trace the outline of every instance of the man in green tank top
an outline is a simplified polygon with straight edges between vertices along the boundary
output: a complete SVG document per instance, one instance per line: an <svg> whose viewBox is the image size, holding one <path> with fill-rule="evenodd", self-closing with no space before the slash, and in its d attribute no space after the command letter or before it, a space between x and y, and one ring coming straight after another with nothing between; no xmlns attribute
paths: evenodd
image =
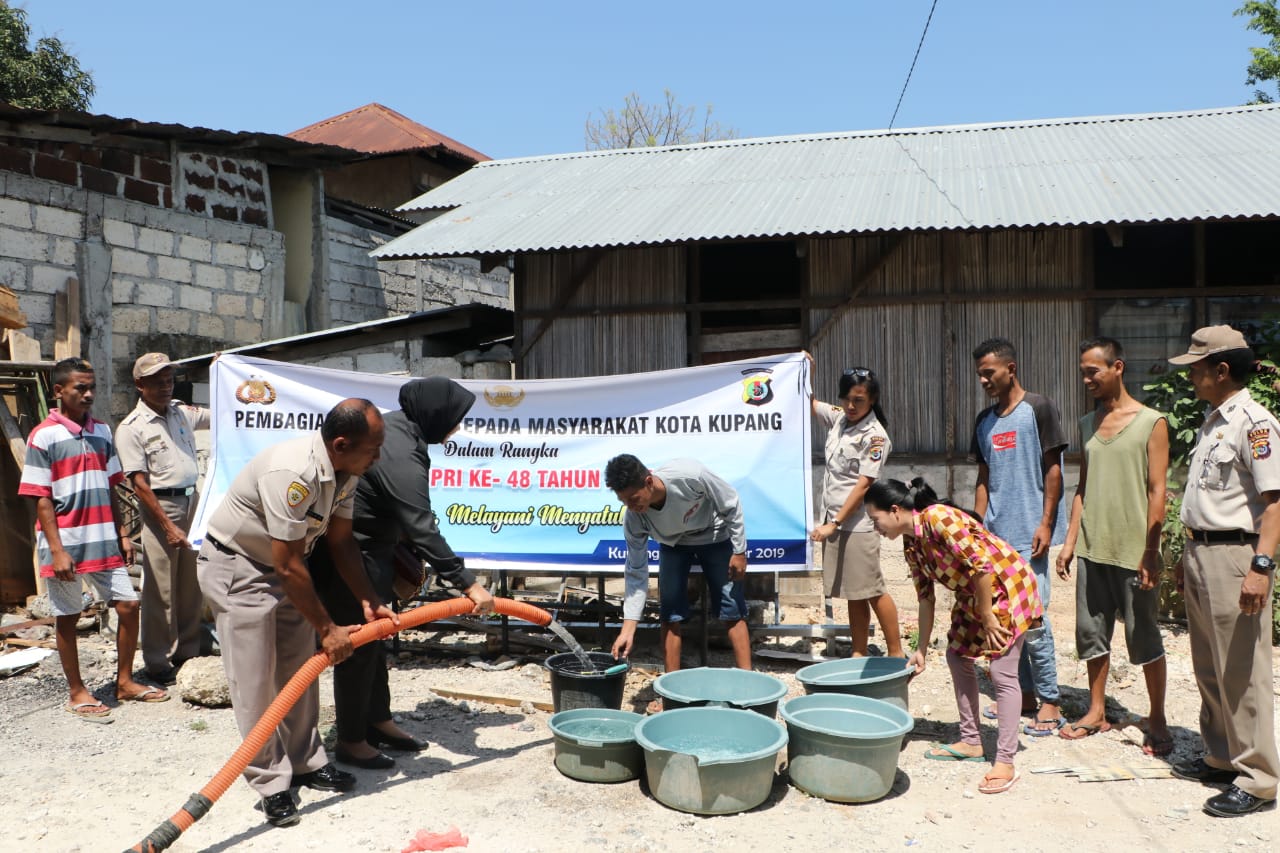
<svg viewBox="0 0 1280 853"><path fill-rule="evenodd" d="M1065 543L1057 559L1057 573L1064 579L1069 578L1071 561L1078 547L1076 643L1079 657L1087 662L1091 704L1085 715L1060 733L1063 738L1077 739L1111 728L1105 716L1105 688L1110 666L1111 639L1117 615L1122 618L1130 663L1143 668L1150 703L1142 752L1155 757L1171 754L1174 745L1165 714L1167 671L1157 614L1161 570L1160 537L1164 518L1169 439L1164 415L1137 402L1125 389L1123 349L1113 338L1096 338L1080 346L1080 371L1085 387L1098 404L1096 411L1080 419L1081 446L1084 454Z"/></svg>

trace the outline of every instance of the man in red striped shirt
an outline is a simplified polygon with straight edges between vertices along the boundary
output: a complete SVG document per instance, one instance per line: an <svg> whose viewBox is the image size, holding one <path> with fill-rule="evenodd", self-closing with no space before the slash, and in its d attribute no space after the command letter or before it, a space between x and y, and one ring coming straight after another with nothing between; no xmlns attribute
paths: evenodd
<svg viewBox="0 0 1280 853"><path fill-rule="evenodd" d="M37 556L55 618L57 648L70 693L65 709L80 718L97 722L111 722L110 710L92 695L81 678L77 647L76 624L82 609L82 584L86 581L100 598L113 602L119 618L117 637L118 661L115 694L118 701L160 702L169 698L165 691L136 682L131 675L138 637L140 608L126 569L133 559L133 545L122 522L124 517L114 487L124 479L108 425L89 416L96 386L93 365L80 358L59 360L53 370L53 393L60 406L31 432L18 493L35 500L37 519Z"/></svg>

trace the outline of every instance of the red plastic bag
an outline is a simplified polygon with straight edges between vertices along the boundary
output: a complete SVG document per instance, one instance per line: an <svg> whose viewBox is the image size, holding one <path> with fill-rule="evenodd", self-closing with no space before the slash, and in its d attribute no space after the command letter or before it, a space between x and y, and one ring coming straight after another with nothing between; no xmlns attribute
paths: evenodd
<svg viewBox="0 0 1280 853"><path fill-rule="evenodd" d="M467 837L462 835L457 826L450 826L447 831L440 833L433 833L421 828L400 853L418 853L422 851L439 851L451 848L468 846L469 841Z"/></svg>

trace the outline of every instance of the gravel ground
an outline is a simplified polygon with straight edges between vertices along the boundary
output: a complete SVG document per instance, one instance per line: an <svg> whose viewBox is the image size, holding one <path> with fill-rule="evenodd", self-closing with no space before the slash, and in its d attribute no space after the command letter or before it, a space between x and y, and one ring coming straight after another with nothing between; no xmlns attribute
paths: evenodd
<svg viewBox="0 0 1280 853"><path fill-rule="evenodd" d="M878 803L840 805L807 796L787 783L784 752L768 801L748 813L706 818L670 810L653 799L643 781L599 786L573 781L555 771L547 711L442 697L435 690L465 691L549 703L549 679L536 654L501 672L469 666L465 654L486 651L477 635L458 634L458 653L403 654L392 670L393 707L403 726L432 743L425 753L398 756L394 771L355 771L360 785L349 795L300 790L302 823L289 829L271 829L253 807L257 797L239 780L171 849L179 851L308 850L402 851L419 829L440 832L457 825L474 851L646 851L748 849L799 851L833 847L862 850L933 849L1060 850L1270 851L1276 849L1277 812L1228 821L1208 817L1199 806L1215 790L1176 779L1083 783L1067 776L1032 774L1032 769L1057 766L1147 766L1160 763L1141 754L1139 731L1126 727L1075 742L1023 736L1017 763L1023 779L1007 794L986 797L975 790L986 765L923 761L929 742L955 740L957 715L946 665L936 652L926 672L912 683L910 703L917 727L906 737L893 790ZM219 769L239 743L231 711L173 702L116 706L113 725L94 725L64 713L65 684L55 656L28 672L0 680L1 820L7 850L91 851L127 849L175 811ZM1169 627L1164 634L1169 656L1169 711L1178 761L1199 754L1198 705L1184 629ZM1078 717L1087 703L1085 665L1074 656L1072 586L1057 585L1052 609L1067 716ZM1115 720L1133 718L1147 710L1143 677L1118 654L1109 687ZM91 689L110 706L114 648L94 633L81 634L82 666ZM917 610L897 544L885 543L885 569L908 632ZM760 659L757 667L784 680L792 697L804 694L793 674L803 664ZM640 709L652 696L649 676L631 672L623 707ZM331 736L331 683L322 677L322 730ZM656 648L640 648L633 664L656 668ZM813 613L791 607L784 620L803 621ZM713 649L712 665L728 665L727 651ZM994 726L985 726L988 756L994 749ZM772 646L804 651L807 640Z"/></svg>

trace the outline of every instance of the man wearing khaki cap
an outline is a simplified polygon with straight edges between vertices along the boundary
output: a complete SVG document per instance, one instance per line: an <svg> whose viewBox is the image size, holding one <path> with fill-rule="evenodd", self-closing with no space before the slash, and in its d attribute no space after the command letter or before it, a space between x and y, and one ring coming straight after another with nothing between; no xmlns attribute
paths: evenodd
<svg viewBox="0 0 1280 853"><path fill-rule="evenodd" d="M137 358L132 373L140 398L134 410L122 421L116 433L119 458L137 496L143 523L141 538L143 583L141 607L141 647L146 674L162 684L174 684L176 669L187 659L200 654L200 617L204 602L196 576L196 553L186 538L197 501L196 484L199 474L196 457L195 430L208 428L211 416L207 409L181 404L173 398L175 367L166 354L152 352Z"/></svg>
<svg viewBox="0 0 1280 853"><path fill-rule="evenodd" d="M1204 802L1206 813L1231 818L1274 806L1280 767L1273 721L1271 606L1275 567L1273 556L1280 541L1280 425L1272 414L1252 400L1245 386L1254 368L1254 356L1241 333L1224 324L1196 330L1188 353L1169 359L1173 365L1186 366L1197 397L1210 405L1191 455L1180 517L1188 537L1177 581L1185 593L1194 672L1202 700L1200 724L1207 755L1173 767L1176 776L1204 783L1228 783L1228 789Z"/></svg>

